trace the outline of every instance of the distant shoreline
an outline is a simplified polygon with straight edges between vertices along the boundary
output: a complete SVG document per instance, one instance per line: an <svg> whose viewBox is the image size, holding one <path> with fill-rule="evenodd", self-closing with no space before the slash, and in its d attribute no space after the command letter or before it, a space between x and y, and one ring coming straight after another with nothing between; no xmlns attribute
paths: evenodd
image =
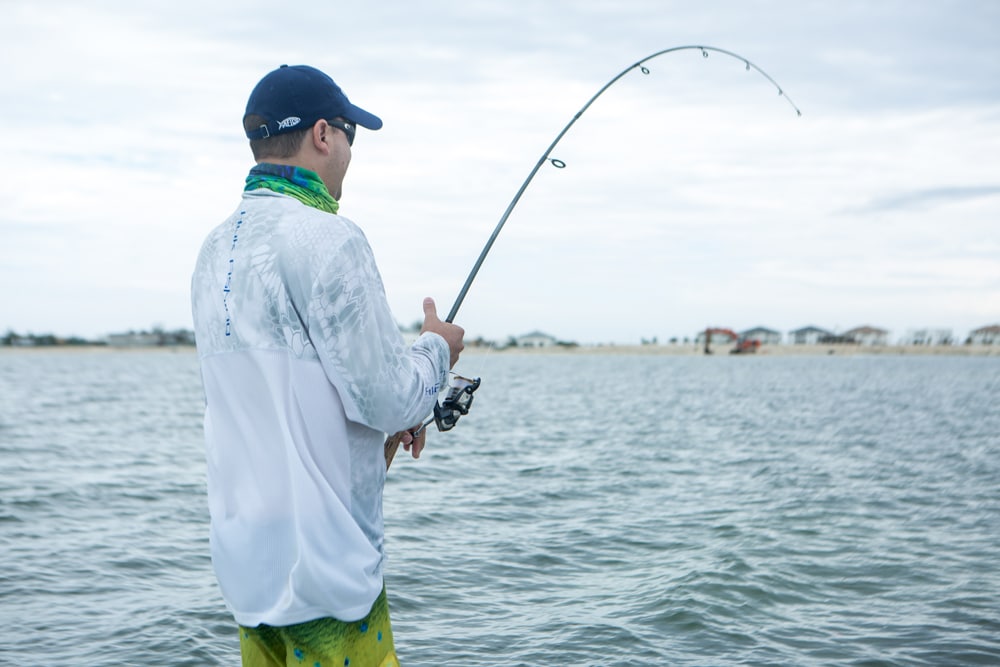
<svg viewBox="0 0 1000 667"><path fill-rule="evenodd" d="M712 345L712 356L752 357L757 356L844 356L867 355L894 356L1000 356L1000 345L923 346L913 345L886 345L882 346L838 344L808 344L794 345L762 345L756 353L742 354L730 354L731 345ZM613 355L617 354L661 356L706 356L703 346L687 345L617 345L606 344L572 347L512 348L492 350L497 354L570 354ZM463 354L484 353L490 348L467 348Z"/></svg>
<svg viewBox="0 0 1000 667"><path fill-rule="evenodd" d="M890 356L1000 356L1000 345L958 345L954 346L900 345L814 344L762 345L756 353L734 355L730 353L732 345L712 345L712 356L752 357L769 356L848 356L867 355ZM691 344L645 345L626 345L603 344L595 345L504 348L466 346L465 355L485 354L544 355L638 355L661 356L706 356L703 347ZM49 346L0 346L0 354L81 353L93 354L150 352L172 354L195 354L195 347L190 345L144 346L71 345Z"/></svg>

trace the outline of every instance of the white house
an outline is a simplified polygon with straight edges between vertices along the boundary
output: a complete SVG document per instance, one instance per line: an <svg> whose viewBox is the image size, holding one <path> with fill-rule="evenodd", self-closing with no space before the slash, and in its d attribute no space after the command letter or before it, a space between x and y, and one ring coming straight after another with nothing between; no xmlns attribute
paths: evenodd
<svg viewBox="0 0 1000 667"><path fill-rule="evenodd" d="M883 346L888 344L888 331L880 328L865 325L857 327L845 332L842 336L852 339L857 343L864 346Z"/></svg>
<svg viewBox="0 0 1000 667"><path fill-rule="evenodd" d="M951 329L917 329L915 330L910 330L900 343L906 345L925 345L929 346L938 345L950 345L955 341Z"/></svg>
<svg viewBox="0 0 1000 667"><path fill-rule="evenodd" d="M996 325L985 326L972 331L969 337L969 343L977 345L1000 345L1000 324Z"/></svg>
<svg viewBox="0 0 1000 667"><path fill-rule="evenodd" d="M759 326L744 331L739 334L741 338L747 340L758 340L763 345L774 345L781 344L782 338L782 334L778 331L766 328L767 327Z"/></svg>
<svg viewBox="0 0 1000 667"><path fill-rule="evenodd" d="M515 337L516 342L518 347L549 347L557 344L557 338L539 331L535 331L530 333Z"/></svg>
<svg viewBox="0 0 1000 667"><path fill-rule="evenodd" d="M807 344L811 345L818 344L821 339L832 337L832 333L826 330L813 326L808 326L789 332L789 339L792 344Z"/></svg>

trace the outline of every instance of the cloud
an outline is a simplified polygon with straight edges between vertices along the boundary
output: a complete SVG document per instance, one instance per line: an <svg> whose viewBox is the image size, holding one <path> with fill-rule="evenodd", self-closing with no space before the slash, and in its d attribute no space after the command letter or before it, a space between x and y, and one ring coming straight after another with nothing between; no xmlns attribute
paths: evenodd
<svg viewBox="0 0 1000 667"><path fill-rule="evenodd" d="M935 207L957 204L969 201L1000 196L1000 186L985 185L981 186L946 186L931 188L925 188L872 199L870 202L855 209L846 211L850 213L865 214L902 210L920 210L925 211Z"/></svg>
<svg viewBox="0 0 1000 667"><path fill-rule="evenodd" d="M788 326L874 320L894 330L938 320L953 326L979 326L1000 316L995 270L1000 173L994 156L1000 154L1000 4L969 0L948 3L781 0L765 4L718 2L710 8L677 0L590 0L506 4L489 0L316 4L307 24L274 22L274 6L258 0L50 2L15 1L0 28L5 160L1 167L0 328L85 332L189 324L187 282L200 238L235 207L250 158L238 124L248 92L260 76L282 62L306 62L328 70L354 100L385 118L385 129L358 138L342 210L364 228L375 249L394 311L404 323L419 317L422 296L433 295L444 308L461 284L498 218L544 148L602 84L638 58L675 45L706 44L744 55L774 77L805 114L799 119L765 81L730 58L684 52L650 62L650 77L633 71L595 104L552 153L569 166L541 170L502 233L460 315L469 334L499 337L542 327L564 338L599 341L686 335L711 321Z"/></svg>

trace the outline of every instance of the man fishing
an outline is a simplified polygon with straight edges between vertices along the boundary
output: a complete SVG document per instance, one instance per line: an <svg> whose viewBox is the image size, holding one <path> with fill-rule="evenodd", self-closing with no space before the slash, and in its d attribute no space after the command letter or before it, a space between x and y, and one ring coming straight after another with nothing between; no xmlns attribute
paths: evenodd
<svg viewBox="0 0 1000 667"><path fill-rule="evenodd" d="M357 127L379 130L380 118L352 104L330 77L311 66L282 66L266 75L250 93L243 124L256 164L249 172L241 202L233 214L209 234L202 247L192 279L192 309L206 403L205 426L212 563L224 597L239 626L243 665L397 666L383 580L384 538L382 495L386 471L383 444L386 433L396 433L415 458L423 448L426 429L419 429L463 348L463 329L438 318L433 300L424 299L424 324L418 341L407 348L388 305L373 254L360 228L337 213Z"/></svg>

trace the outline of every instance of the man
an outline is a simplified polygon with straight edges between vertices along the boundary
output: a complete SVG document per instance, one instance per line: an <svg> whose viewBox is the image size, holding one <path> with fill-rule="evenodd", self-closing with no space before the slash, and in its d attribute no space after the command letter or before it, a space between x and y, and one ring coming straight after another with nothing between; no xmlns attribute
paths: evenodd
<svg viewBox="0 0 1000 667"><path fill-rule="evenodd" d="M337 213L357 125L376 131L383 121L351 103L329 76L309 66L283 66L265 76L251 92L243 123L257 165L250 171L240 206L204 241L192 279L192 308L206 402L205 426L213 566L224 597L239 626L243 665L397 666L384 588L382 494L386 470L383 446L386 433L401 433L403 444L417 458L424 444L425 431L413 434L432 407L463 347L463 329L438 319L434 302L425 298L422 336L407 349L389 308L372 252L360 228Z"/></svg>

